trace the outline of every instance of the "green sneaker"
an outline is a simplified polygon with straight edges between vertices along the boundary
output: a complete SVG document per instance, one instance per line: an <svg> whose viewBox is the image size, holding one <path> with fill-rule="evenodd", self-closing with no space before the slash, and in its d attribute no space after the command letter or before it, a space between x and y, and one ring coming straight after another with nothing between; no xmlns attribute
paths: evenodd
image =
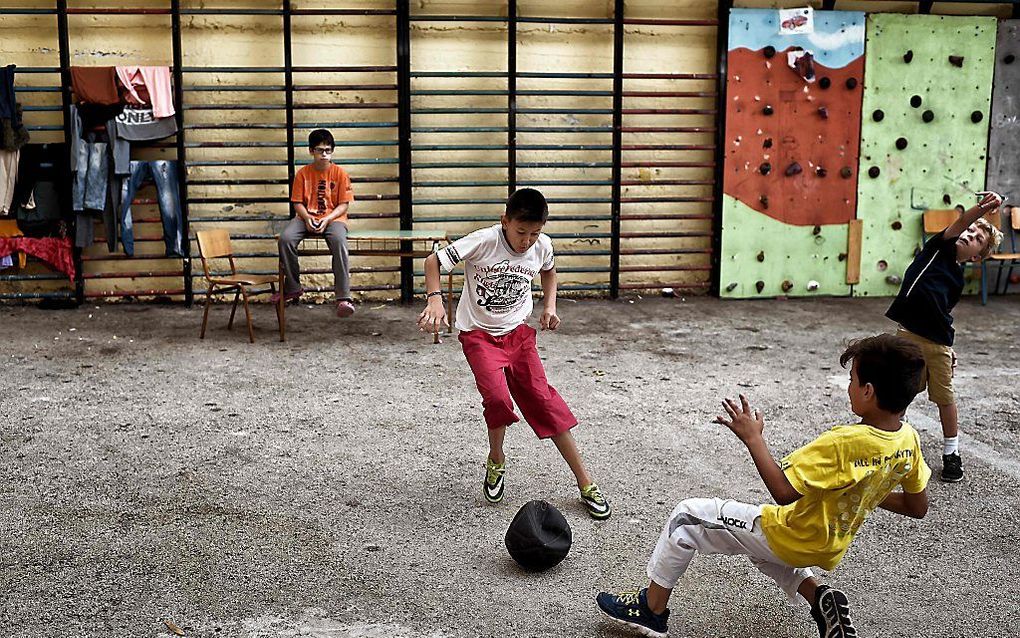
<svg viewBox="0 0 1020 638"><path fill-rule="evenodd" d="M483 486L483 494L486 500L490 503L499 503L503 497L504 485L505 463L497 464L487 457L485 466L486 468L486 474Z"/></svg>
<svg viewBox="0 0 1020 638"><path fill-rule="evenodd" d="M589 515L593 518L599 520L603 520L609 518L612 512L611 506L595 482L585 487L580 488L580 498L587 509Z"/></svg>

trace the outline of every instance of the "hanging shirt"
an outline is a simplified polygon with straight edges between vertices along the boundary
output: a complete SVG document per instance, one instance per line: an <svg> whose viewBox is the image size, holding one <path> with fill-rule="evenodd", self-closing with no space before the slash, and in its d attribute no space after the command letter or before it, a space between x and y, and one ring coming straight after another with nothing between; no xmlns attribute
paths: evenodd
<svg viewBox="0 0 1020 638"><path fill-rule="evenodd" d="M465 262L464 290L458 304L455 327L462 331L483 330L495 336L507 334L527 320L533 309L532 282L540 271L550 270L555 266L551 238L541 233L536 243L524 253L515 252L505 239L501 224L475 231L457 240L437 253L441 267L448 273L461 261Z"/></svg>
<svg viewBox="0 0 1020 638"><path fill-rule="evenodd" d="M116 105L122 103L116 81L116 73L113 67L92 67L72 66L70 69L72 81L72 89L80 102L97 105Z"/></svg>
<svg viewBox="0 0 1020 638"><path fill-rule="evenodd" d="M817 566L831 571L841 560L866 517L899 485L908 493L919 493L925 489L931 473L922 456L918 433L904 421L899 430L892 432L862 424L837 426L785 457L780 465L794 489L804 496L789 505L762 505L762 530L772 551L791 567Z"/></svg>
<svg viewBox="0 0 1020 638"><path fill-rule="evenodd" d="M311 216L318 218L328 214L341 204L352 202L354 198L350 177L340 166L332 164L324 171L317 170L312 163L300 168L295 176L291 196L291 202L303 204ZM346 212L335 220L348 224L348 216Z"/></svg>
<svg viewBox="0 0 1020 638"><path fill-rule="evenodd" d="M151 104L154 117L159 118L171 117L175 114L171 84L170 67L162 66L116 66L116 74L127 91L129 99L135 104ZM135 88L143 85L148 93L148 100L144 101Z"/></svg>

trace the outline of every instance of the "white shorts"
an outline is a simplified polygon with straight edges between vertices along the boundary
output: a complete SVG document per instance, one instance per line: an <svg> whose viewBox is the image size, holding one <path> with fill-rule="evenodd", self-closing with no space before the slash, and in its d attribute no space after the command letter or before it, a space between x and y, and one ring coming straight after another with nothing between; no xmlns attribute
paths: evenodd
<svg viewBox="0 0 1020 638"><path fill-rule="evenodd" d="M665 525L647 566L648 576L654 583L672 590L685 572L696 553L731 555L746 555L760 571L774 580L793 606L798 601L797 590L802 582L813 575L810 569L790 567L772 552L760 527L761 506L742 503L732 500L693 498L682 501L673 511Z"/></svg>

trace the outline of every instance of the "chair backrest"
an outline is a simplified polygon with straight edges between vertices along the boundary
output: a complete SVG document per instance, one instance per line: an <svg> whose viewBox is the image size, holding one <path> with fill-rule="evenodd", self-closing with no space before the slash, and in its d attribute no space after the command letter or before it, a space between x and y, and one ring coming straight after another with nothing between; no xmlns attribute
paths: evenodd
<svg viewBox="0 0 1020 638"><path fill-rule="evenodd" d="M228 259L232 275L237 271L233 260L231 243L228 231L220 229L206 231L197 231L196 236L200 257L206 279L210 279L211 275L207 261L224 257Z"/></svg>
<svg viewBox="0 0 1020 638"><path fill-rule="evenodd" d="M953 223L959 216L958 210L953 209L934 209L923 212L923 230L926 235L939 233Z"/></svg>
<svg viewBox="0 0 1020 638"><path fill-rule="evenodd" d="M231 243L228 231L221 229L201 231L196 233L200 256L206 259L211 259L228 256L232 255Z"/></svg>

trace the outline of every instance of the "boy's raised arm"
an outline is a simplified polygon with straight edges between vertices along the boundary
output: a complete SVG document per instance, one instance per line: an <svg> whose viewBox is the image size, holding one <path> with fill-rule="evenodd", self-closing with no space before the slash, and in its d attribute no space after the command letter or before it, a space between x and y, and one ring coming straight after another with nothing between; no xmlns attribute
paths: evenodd
<svg viewBox="0 0 1020 638"><path fill-rule="evenodd" d="M729 417L717 416L715 422L727 426L745 444L766 487L777 504L786 505L794 502L803 496L793 486L771 454L763 437L764 421L760 411L752 411L746 398L743 394L739 395L740 405L728 398L724 399L722 404Z"/></svg>
<svg viewBox="0 0 1020 638"><path fill-rule="evenodd" d="M944 237L949 238L959 237L969 226L982 216L1000 206L1003 202L1002 196L993 192L978 193L983 196L979 203L967 210L955 221L946 229Z"/></svg>

